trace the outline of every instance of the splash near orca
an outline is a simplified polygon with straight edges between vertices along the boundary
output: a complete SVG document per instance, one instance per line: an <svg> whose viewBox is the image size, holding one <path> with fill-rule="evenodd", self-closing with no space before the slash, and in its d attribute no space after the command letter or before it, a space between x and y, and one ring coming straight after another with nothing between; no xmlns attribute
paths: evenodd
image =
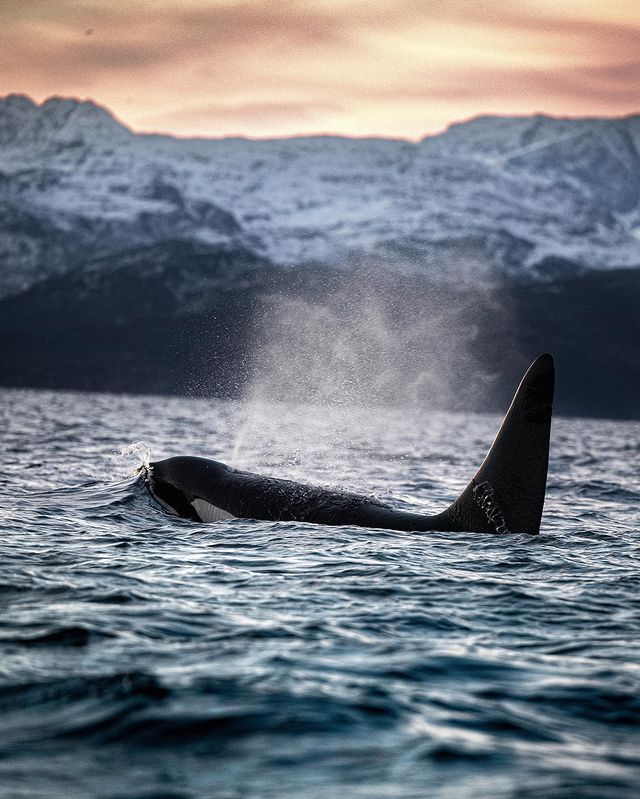
<svg viewBox="0 0 640 799"><path fill-rule="evenodd" d="M545 494L554 385L554 363L550 354L543 354L535 360L524 375L496 437L484 461L462 494L443 512L432 516L399 511L377 500L355 494L341 492L236 470L222 463L198 457L175 457L151 463L146 470L146 482L152 496L165 510L178 516L200 522L215 522L223 519L242 518L276 521L296 521L326 525L346 525L409 531L433 531L538 534L540 526Z"/></svg>

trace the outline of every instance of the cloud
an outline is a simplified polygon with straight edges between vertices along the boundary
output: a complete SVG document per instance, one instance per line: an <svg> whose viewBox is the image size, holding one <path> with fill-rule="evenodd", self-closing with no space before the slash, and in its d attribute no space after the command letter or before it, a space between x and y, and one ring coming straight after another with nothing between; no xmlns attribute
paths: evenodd
<svg viewBox="0 0 640 799"><path fill-rule="evenodd" d="M630 106L640 110L640 63L630 63L584 67L572 67L548 69L490 68L480 67L451 70L444 74L429 72L418 72L410 76L402 88L401 99L427 103L432 100L484 100L502 98L506 101L516 98L520 99L528 95L532 99L560 100L569 98L573 101L593 101ZM361 89L355 95L361 99L384 101L392 101L399 98L399 86L381 88Z"/></svg>
<svg viewBox="0 0 640 799"><path fill-rule="evenodd" d="M180 107L168 114L148 116L148 122L154 126L165 125L172 122L192 124L197 127L206 124L224 125L228 127L230 136L239 131L233 126L241 127L247 125L278 123L284 118L292 122L306 122L315 120L322 115L345 110L339 103L315 103L301 100L296 102L279 102L211 103L193 106L188 105Z"/></svg>
<svg viewBox="0 0 640 799"><path fill-rule="evenodd" d="M53 69L59 64L98 69L108 68L114 71L132 66L165 64L209 56L237 60L252 54L251 49L296 48L329 48L347 45L339 17L317 13L303 4L281 0L274 2L249 2L195 6L177 2L159 7L143 3L139 7L59 0L55 4L56 14L52 15L52 4L41 0L32 5L30 14L5 14L2 38L8 47L22 37L21 47L29 50L37 63L39 54L50 60ZM88 29L92 31L90 38L85 34Z"/></svg>
<svg viewBox="0 0 640 799"><path fill-rule="evenodd" d="M148 125L184 133L221 135L226 131L262 135L328 130L414 136L479 111L537 111L602 114L634 110L638 105L640 28L619 0L598 8L586 0L574 0L569 12L546 3L451 0L239 0L133 0L130 4L85 0L17 0L0 6L0 93L22 91L41 99L50 94L93 96L139 128Z"/></svg>

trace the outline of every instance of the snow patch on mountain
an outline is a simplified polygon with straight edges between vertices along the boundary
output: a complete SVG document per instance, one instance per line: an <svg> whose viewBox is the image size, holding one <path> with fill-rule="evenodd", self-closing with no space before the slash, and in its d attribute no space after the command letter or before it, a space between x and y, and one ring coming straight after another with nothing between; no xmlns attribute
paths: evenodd
<svg viewBox="0 0 640 799"><path fill-rule="evenodd" d="M378 259L398 267L422 270L438 279L478 281L495 278L543 279L549 258L585 269L640 265L640 117L601 119L557 119L541 115L530 117L479 117L415 144L407 141L320 136L274 140L220 139L185 139L133 133L103 108L89 101L53 98L39 105L18 94L0 100L0 201L49 230L55 230L64 253L66 240L81 239L84 248L100 253L175 238L247 248L277 263L336 263L349 258ZM0 251L4 252L0 290L15 281L20 259L10 254L23 246L10 222L0 215ZM40 264L44 277L49 268L45 259Z"/></svg>

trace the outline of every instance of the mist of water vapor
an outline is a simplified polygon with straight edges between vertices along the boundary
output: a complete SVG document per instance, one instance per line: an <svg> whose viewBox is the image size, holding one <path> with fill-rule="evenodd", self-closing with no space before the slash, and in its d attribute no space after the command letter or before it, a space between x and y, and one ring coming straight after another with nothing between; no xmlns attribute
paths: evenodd
<svg viewBox="0 0 640 799"><path fill-rule="evenodd" d="M255 321L251 357L251 375L244 394L243 415L230 459L241 466L250 456L251 441L273 434L275 417L286 415L294 405L298 409L290 427L278 420L278 438L272 441L273 463L295 471L313 460L316 419L322 417L325 437L328 418L336 447L348 447L355 413L361 426L371 414L384 414L389 407L402 408L408 414L425 414L437 410L461 410L475 407L490 399L500 360L512 356L517 347L509 340L509 313L503 298L497 301L495 292L430 284L421 279L368 265L349 271L335 271L313 280L311 289L278 291L264 297Z"/></svg>

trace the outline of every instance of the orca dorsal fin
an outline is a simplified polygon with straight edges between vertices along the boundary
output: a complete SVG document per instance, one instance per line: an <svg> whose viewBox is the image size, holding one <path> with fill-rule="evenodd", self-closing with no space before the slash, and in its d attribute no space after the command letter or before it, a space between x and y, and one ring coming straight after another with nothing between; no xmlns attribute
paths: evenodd
<svg viewBox="0 0 640 799"><path fill-rule="evenodd" d="M439 516L445 529L456 531L507 532L535 534L539 532L546 487L554 382L554 363L551 355L543 354L534 361L523 377L501 426L488 453L473 479L454 503Z"/></svg>

